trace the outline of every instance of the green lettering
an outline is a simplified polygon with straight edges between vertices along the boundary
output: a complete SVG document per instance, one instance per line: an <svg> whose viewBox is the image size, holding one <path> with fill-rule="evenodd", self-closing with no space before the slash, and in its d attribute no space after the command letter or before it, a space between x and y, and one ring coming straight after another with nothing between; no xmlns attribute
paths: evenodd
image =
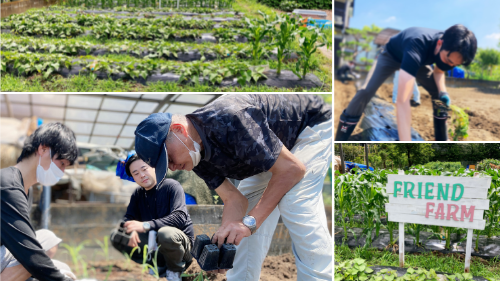
<svg viewBox="0 0 500 281"><path fill-rule="evenodd" d="M395 181L394 184L394 197L397 197L397 192L402 190L400 189L402 188L398 188L397 186L398 184L402 186L402 182L400 181Z"/></svg>
<svg viewBox="0 0 500 281"><path fill-rule="evenodd" d="M448 196L449 184L446 184L446 189L444 192L443 188L443 184L439 183L438 186L438 200L441 200L441 195L443 199L444 200L448 200Z"/></svg>
<svg viewBox="0 0 500 281"><path fill-rule="evenodd" d="M434 197L433 195L429 196L428 194L432 194L433 190L434 189L429 189L429 186L435 187L434 186L432 182L427 182L426 184L425 199L433 199Z"/></svg>
<svg viewBox="0 0 500 281"><path fill-rule="evenodd" d="M459 184L454 184L453 186L452 199L450 200L454 201L458 201L462 198L464 191L464 186L462 184L458 183ZM458 198L455 197L456 193L456 188L459 186L461 190L460 194Z"/></svg>
<svg viewBox="0 0 500 281"><path fill-rule="evenodd" d="M404 185L404 198L407 198L408 193L410 197L413 198L414 198L414 197L412 193L415 186L413 182L405 182ZM408 184L411 184L411 188L409 189L407 188Z"/></svg>
<svg viewBox="0 0 500 281"><path fill-rule="evenodd" d="M422 187L423 183L421 182L419 182L418 185L419 190L417 191L419 191L418 194L418 199L422 199Z"/></svg>

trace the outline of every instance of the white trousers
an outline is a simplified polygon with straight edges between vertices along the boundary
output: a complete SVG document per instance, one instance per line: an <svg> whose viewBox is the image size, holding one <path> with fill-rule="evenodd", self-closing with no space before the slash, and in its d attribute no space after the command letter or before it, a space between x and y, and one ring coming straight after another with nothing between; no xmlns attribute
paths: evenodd
<svg viewBox="0 0 500 281"><path fill-rule="evenodd" d="M274 210L254 234L243 239L237 249L233 268L227 272L227 281L259 281L262 264L267 254L280 215L291 236L293 253L296 259L297 273L297 280L301 281L318 280L332 280L332 238L329 232L323 200L322 191L325 176L332 160L332 120L311 127L306 127L300 135L291 151L307 168L304 178L289 191L285 195ZM268 172L264 172L241 181L238 187L239 191L250 201L247 213L257 204L267 186L272 174Z"/></svg>

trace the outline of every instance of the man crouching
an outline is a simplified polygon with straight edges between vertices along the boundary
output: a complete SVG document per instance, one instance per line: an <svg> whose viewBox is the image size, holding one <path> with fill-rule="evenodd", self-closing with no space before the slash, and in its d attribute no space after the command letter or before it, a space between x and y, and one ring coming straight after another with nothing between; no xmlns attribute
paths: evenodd
<svg viewBox="0 0 500 281"><path fill-rule="evenodd" d="M153 230L158 246L158 251L163 255L158 255L159 276L164 276L170 281L181 280L181 273L191 265L192 257L190 253L194 239L194 232L191 219L186 209L184 191L179 182L172 179L165 178L157 185L155 169L149 166L135 154L126 161L125 170L128 176L132 177L139 186L132 195L124 218L126 231L131 237L127 246L112 242L113 247L122 252L131 253L134 247L138 247L143 251L144 245L148 243L148 237ZM143 264L143 254L135 250L131 258L138 263ZM117 230L113 230L111 237L116 235ZM152 263L150 258L147 263ZM152 247L151 242L148 248Z"/></svg>

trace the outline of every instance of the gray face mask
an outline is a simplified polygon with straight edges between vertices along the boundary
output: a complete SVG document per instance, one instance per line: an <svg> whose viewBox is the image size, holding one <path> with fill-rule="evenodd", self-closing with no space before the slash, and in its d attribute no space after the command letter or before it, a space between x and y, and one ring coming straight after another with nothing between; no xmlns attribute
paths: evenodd
<svg viewBox="0 0 500 281"><path fill-rule="evenodd" d="M188 135L188 136L193 142L195 149L195 151L190 150L180 139L175 133L173 133L176 138L187 148L192 159L193 165L193 167L196 167L199 163L201 160L201 146L196 142Z"/></svg>

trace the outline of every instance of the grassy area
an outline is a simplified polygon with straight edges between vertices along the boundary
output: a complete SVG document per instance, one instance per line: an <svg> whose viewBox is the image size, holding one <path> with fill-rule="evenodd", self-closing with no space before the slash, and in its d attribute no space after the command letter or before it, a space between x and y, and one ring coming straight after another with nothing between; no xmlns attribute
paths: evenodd
<svg viewBox="0 0 500 281"><path fill-rule="evenodd" d="M27 78L22 76L18 77L4 72L1 76L2 80L1 87L1 91L28 91L32 92L45 91L101 91L105 92L110 91L143 91L147 92L168 91L191 92L206 92L210 91L217 92L274 92L278 91L289 92L299 91L318 92L330 92L332 88L332 60L317 51L311 58L311 62L312 68L310 72L316 75L323 83L324 87L309 90L300 88L292 89L278 88L265 86L249 85L242 87L230 87L224 88L208 85L179 85L175 83L165 83L159 82L145 86L134 81L123 81L101 80L96 79L92 75L88 76L73 77L66 79L58 75L51 75L48 79L44 79L41 75L37 75ZM275 10L259 3L255 0L236 0L233 6L234 10L243 12L246 16L251 18L260 17L257 11L261 11L267 14L272 14ZM90 35L69 39L61 39L46 37L38 38L47 43L56 43L65 40L76 42L87 42L91 44L121 44L125 41L114 38L112 39L97 39L94 35ZM84 59L103 58L112 59L116 61L139 61L140 59L128 55L120 54L112 54L98 57L88 56ZM259 60L258 65L268 65L272 69L277 69L277 62L273 60ZM12 34L1 34L0 39L13 39L22 37ZM284 63L282 68L288 70L295 69L295 62ZM298 39L291 45L292 49L297 50L300 48ZM170 61L170 63L177 65L182 65L181 61ZM211 45L211 43L198 44L199 47ZM129 42L140 43L142 41L135 40L129 40ZM195 43L185 43L186 46L193 46ZM245 61L250 63L250 60L238 59L238 61ZM220 45L230 45L233 43L228 43Z"/></svg>
<svg viewBox="0 0 500 281"><path fill-rule="evenodd" d="M460 273L464 272L464 256L456 254L427 253L423 254L405 254L405 267L419 267L427 270L434 269L435 271L447 273ZM335 245L335 261L340 262L357 258L361 258L366 259L369 265L394 266L399 266L399 254L373 249L356 248L352 249L345 245L340 246ZM472 257L471 262L471 273L475 276L480 276L490 278L496 278L493 280L499 280L500 276L500 259L485 260L477 257Z"/></svg>

